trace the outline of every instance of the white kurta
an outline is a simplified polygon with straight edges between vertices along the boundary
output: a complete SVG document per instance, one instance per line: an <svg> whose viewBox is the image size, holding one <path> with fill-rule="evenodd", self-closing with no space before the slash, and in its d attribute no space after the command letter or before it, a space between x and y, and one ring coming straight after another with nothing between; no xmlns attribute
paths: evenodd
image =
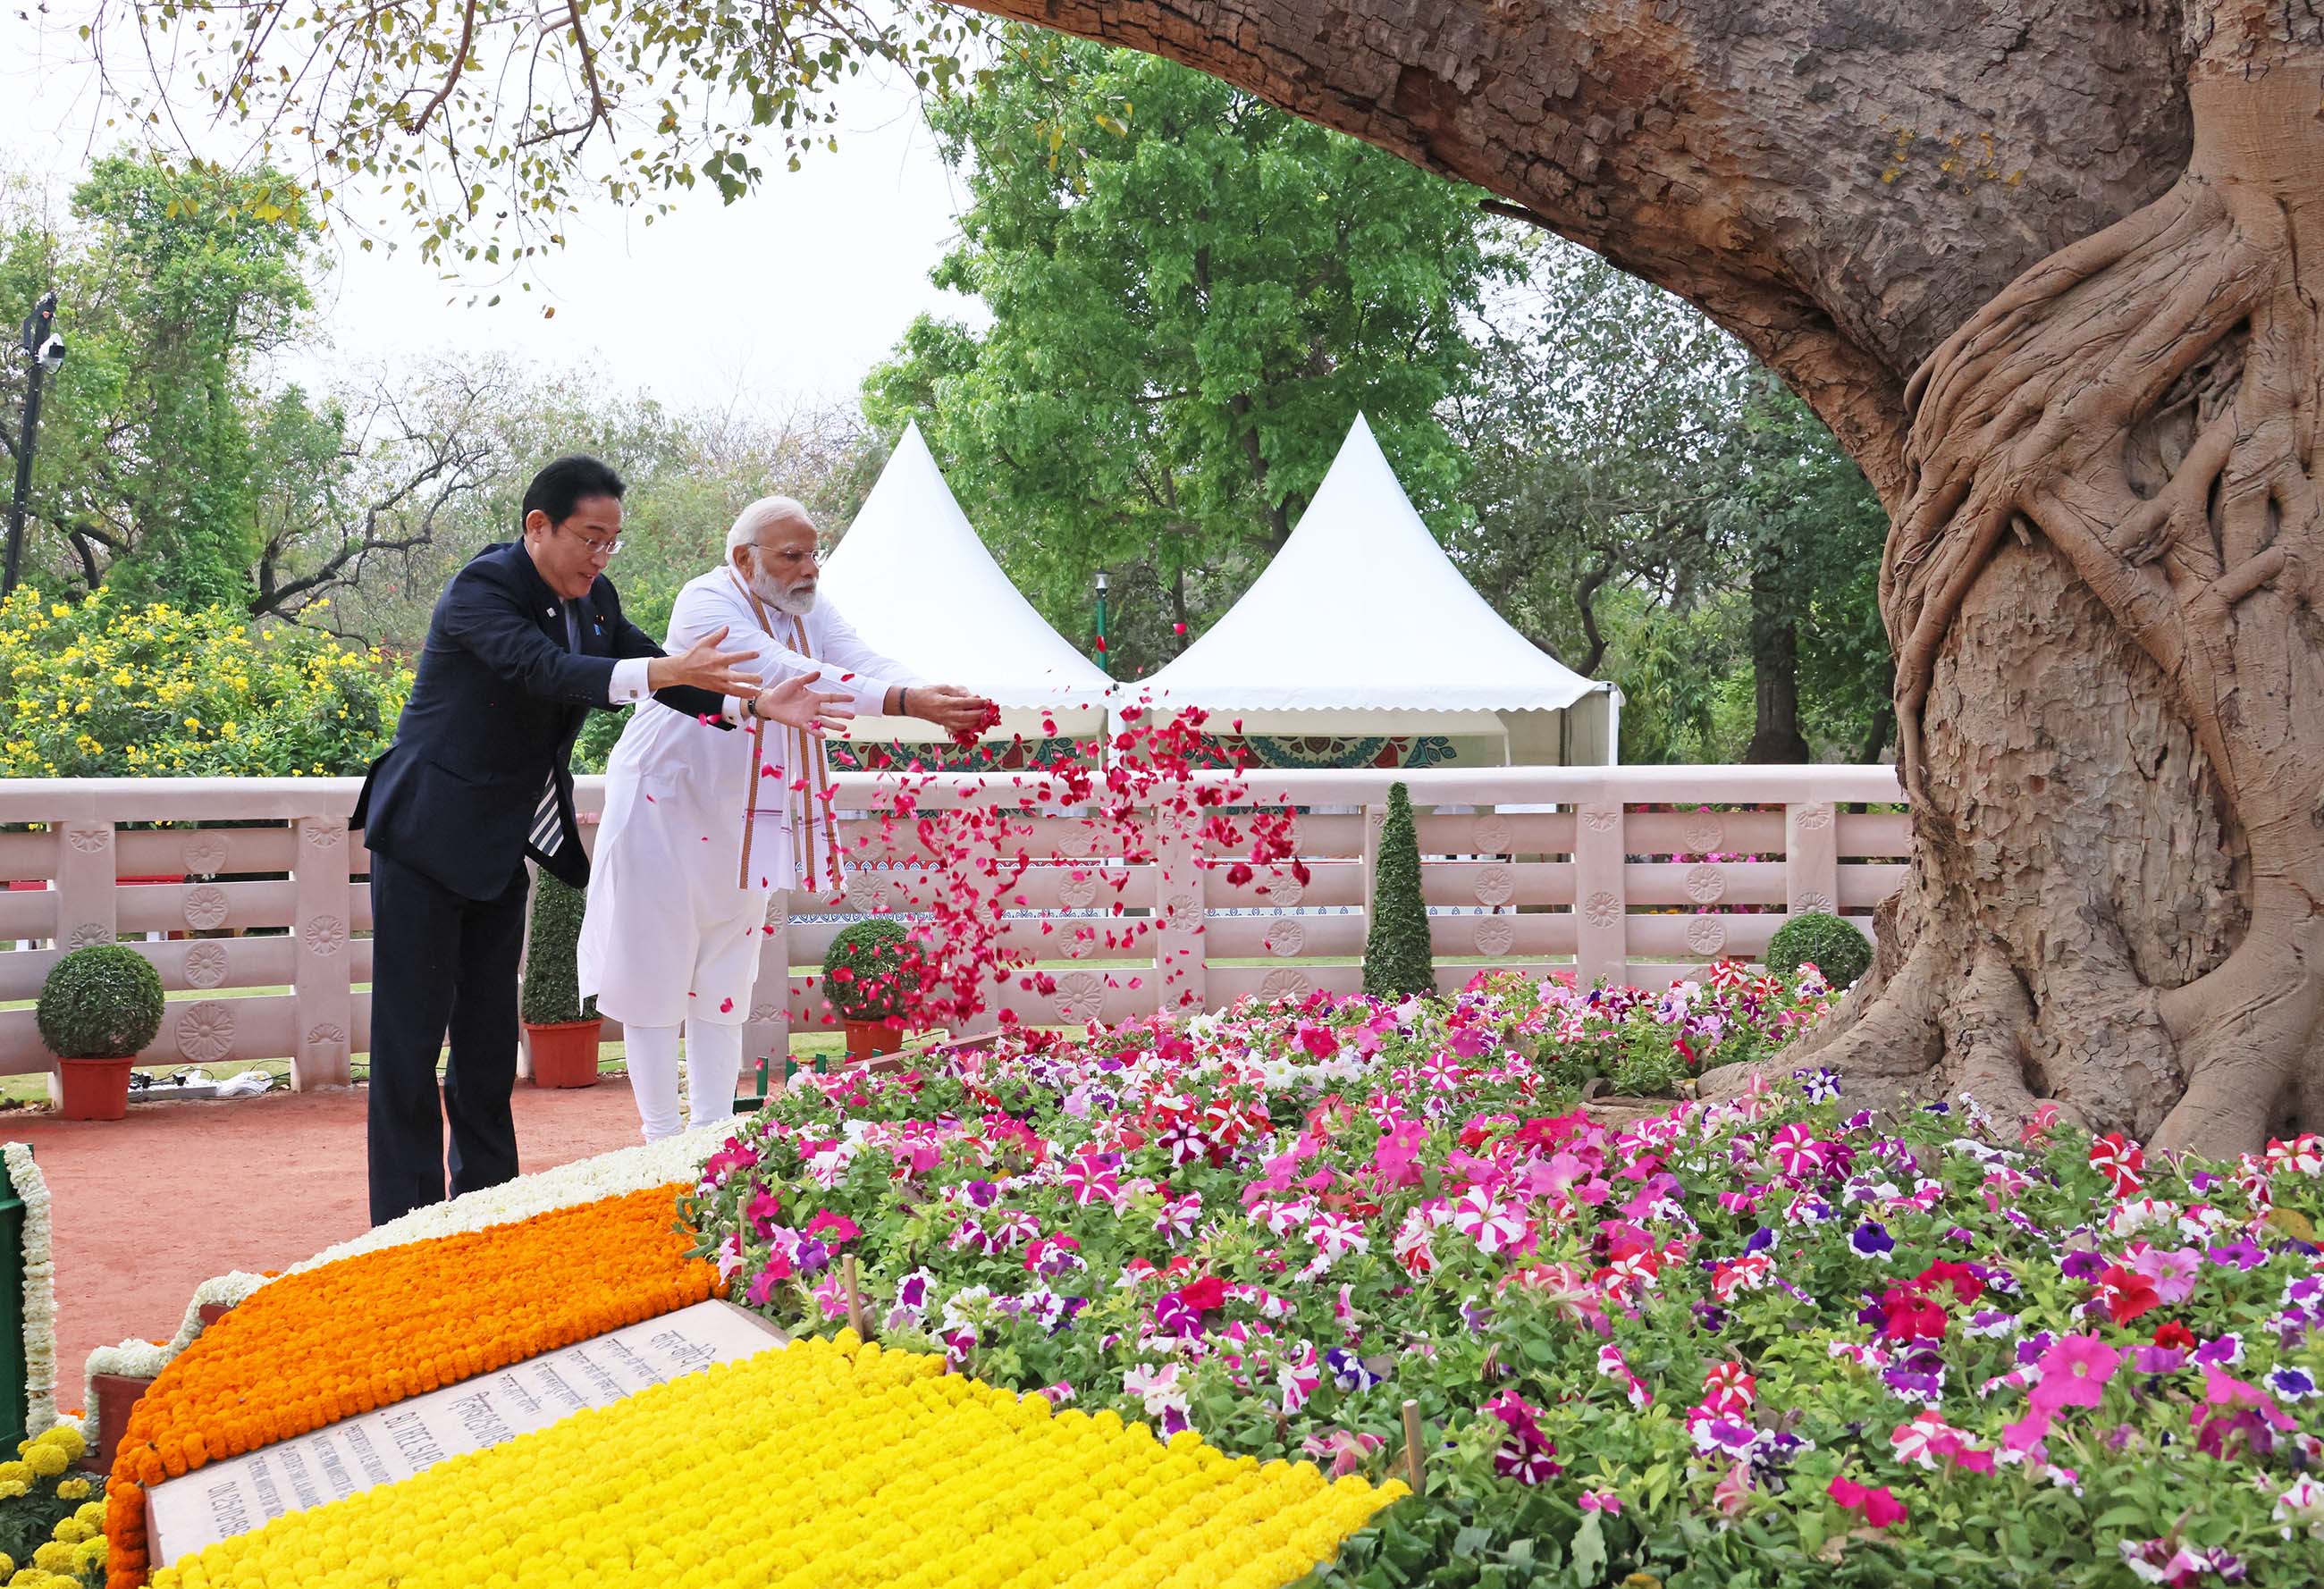
<svg viewBox="0 0 2324 1589"><path fill-rule="evenodd" d="M724 1025L748 1020L769 901L774 893L825 881L800 877L800 856L811 848L819 870L828 859L820 834L798 831L802 817L821 819L821 804L791 785L809 771L788 765L792 731L769 723L762 741L766 772L754 772L751 729L720 731L656 702L637 706L609 761L605 799L576 957L580 992L623 1024L665 1027L690 1018ZM879 713L890 687L925 683L895 661L872 651L826 602L801 620L767 608L776 635L762 631L750 599L729 569L720 568L687 583L674 605L666 648L676 653L725 626L724 650L754 652L752 668L770 683L814 668L823 673L816 689L845 695L858 714ZM755 778L757 792L747 876L742 872L743 831ZM806 655L795 648L798 628L804 630Z"/></svg>

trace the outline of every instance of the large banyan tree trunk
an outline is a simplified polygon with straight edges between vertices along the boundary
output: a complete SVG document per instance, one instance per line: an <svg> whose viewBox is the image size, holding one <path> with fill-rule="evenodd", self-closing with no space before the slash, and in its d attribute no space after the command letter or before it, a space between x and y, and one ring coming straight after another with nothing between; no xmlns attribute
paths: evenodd
<svg viewBox="0 0 2324 1589"><path fill-rule="evenodd" d="M2314 466L2324 391L2324 7L2316 0L2036 0L2006 8L1950 0L1703 0L1511 6L1493 0L980 0L984 8L1171 56L1495 192L1520 213L1700 303L1793 382L1862 462L1895 518L1881 577L1916 848L1908 884L1882 907L1878 963L1816 1043L1858 1097L1971 1093L1995 1112L2021 1115L2046 1098L2085 1124L2224 1154L2324 1120L2324 629L2314 607L2324 556Z"/></svg>

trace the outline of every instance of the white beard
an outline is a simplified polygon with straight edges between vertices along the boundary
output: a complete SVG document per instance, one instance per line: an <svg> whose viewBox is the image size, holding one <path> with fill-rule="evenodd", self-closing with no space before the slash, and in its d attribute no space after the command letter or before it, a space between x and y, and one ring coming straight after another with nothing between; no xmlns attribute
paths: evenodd
<svg viewBox="0 0 2324 1589"><path fill-rule="evenodd" d="M810 614L815 609L819 592L816 587L809 586L800 591L786 591L775 579L754 574L749 583L752 592L768 605L786 614L802 618Z"/></svg>

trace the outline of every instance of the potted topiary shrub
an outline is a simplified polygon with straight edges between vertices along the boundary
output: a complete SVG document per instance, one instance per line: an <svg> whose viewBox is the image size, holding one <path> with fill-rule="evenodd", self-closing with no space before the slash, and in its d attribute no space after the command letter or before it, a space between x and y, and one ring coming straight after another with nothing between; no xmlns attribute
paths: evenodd
<svg viewBox="0 0 2324 1589"><path fill-rule="evenodd" d="M97 944L71 951L58 961L48 975L36 1008L36 1024L44 1042L60 1061L62 1116L73 1119L120 1119L125 1116L130 1074L136 1054L152 1042L161 1026L165 1003L161 979L153 966L134 950L120 944Z"/></svg>
<svg viewBox="0 0 2324 1589"><path fill-rule="evenodd" d="M900 1051L914 988L918 956L903 924L890 917L873 917L845 926L834 939L824 961L825 1000L844 1024L849 1061L858 1062Z"/></svg>
<svg viewBox="0 0 2324 1589"><path fill-rule="evenodd" d="M593 1085L597 1081L602 1023L593 998L585 1004L578 994L576 962L577 941L586 905L585 894L544 871L537 880L531 905L530 930L521 984L521 1010L536 1087L571 1088Z"/></svg>
<svg viewBox="0 0 2324 1589"><path fill-rule="evenodd" d="M1812 963L1832 988L1844 991L1862 977L1870 966L1871 948L1861 932L1840 917L1826 913L1808 912L1792 918L1773 935L1765 960L1770 972L1789 978L1801 965Z"/></svg>

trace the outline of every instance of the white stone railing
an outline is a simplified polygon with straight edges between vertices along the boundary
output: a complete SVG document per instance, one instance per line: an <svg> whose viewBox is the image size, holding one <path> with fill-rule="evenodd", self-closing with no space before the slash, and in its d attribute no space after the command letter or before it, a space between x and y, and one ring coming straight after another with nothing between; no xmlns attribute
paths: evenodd
<svg viewBox="0 0 2324 1589"><path fill-rule="evenodd" d="M1039 956L1055 990L1006 988L1006 1006L1036 1025L1130 1019L1187 995L1214 1009L1241 997L1357 989L1379 830L1391 783L1405 781L1415 802L1440 984L1455 987L1487 963L1654 985L1718 956L1757 957L1790 912L1835 909L1869 931L1869 909L1901 880L1910 840L1894 770L1884 767L1650 767L1269 772L1245 775L1246 803L1292 807L1307 883L1266 873L1231 886L1228 862L1179 831L1141 836L1153 859L1127 860L1120 831L1061 812L1014 821L1020 795L1011 775L918 779L922 808L975 801L1010 809L1011 842L1032 865L1010 895L1005 943ZM127 938L155 964L174 998L143 1062L226 1064L288 1058L297 1088L344 1084L369 1032L370 919L365 853L345 826L358 785L346 779L0 780L0 1002L35 999L49 969L70 947ZM819 961L842 921L801 910L771 921L750 1033L754 1055L784 1052L790 1030L825 1023ZM866 858L849 891L856 910L908 912L937 884L903 823L881 836L879 775L844 775L836 781L851 851ZM51 1070L28 1007L0 1011L0 1075ZM1150 930L1109 951L1102 939L1115 901ZM599 780L581 781L585 813L602 804ZM788 999L771 997L778 970L788 973Z"/></svg>

